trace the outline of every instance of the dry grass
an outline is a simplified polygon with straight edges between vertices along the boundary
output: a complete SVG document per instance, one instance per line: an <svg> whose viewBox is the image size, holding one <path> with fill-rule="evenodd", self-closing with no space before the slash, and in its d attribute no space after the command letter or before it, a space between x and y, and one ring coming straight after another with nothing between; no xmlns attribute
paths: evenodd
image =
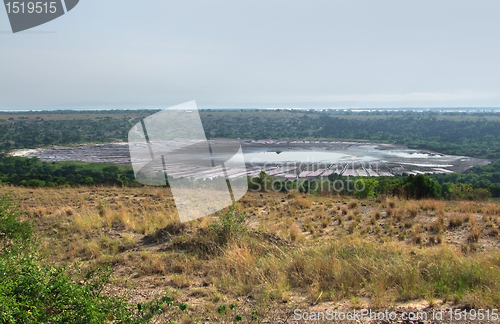
<svg viewBox="0 0 500 324"><path fill-rule="evenodd" d="M467 241L472 243L476 243L478 242L481 235L481 231L475 226L473 227L472 227L467 237Z"/></svg>
<svg viewBox="0 0 500 324"><path fill-rule="evenodd" d="M371 296L384 296L401 300L420 298L433 294L440 296L455 297L465 300L464 292L453 279L463 275L466 281L461 283L467 286L475 286L475 282L482 282L482 290L488 291L487 285L491 284L496 287L499 274L484 266L468 268L476 262L485 262L492 266L491 260L474 257L462 260L460 255L447 247L431 248L416 252L411 252L392 244L370 244L357 239L334 243L328 247L322 246L309 247L302 250L271 253L263 258L258 258L258 252L245 245L230 246L227 263L218 264L218 275L222 276L223 285L222 290L232 287L242 293L257 289L267 298L273 300L282 300L295 289L307 289L310 302L315 302L321 294L323 301L357 298L362 291ZM437 291L442 283L446 283L447 289L445 293ZM482 275L480 271L487 271L492 277ZM333 264L330 260L337 260ZM487 302L487 297L483 302Z"/></svg>
<svg viewBox="0 0 500 324"><path fill-rule="evenodd" d="M293 222L289 229L289 234L290 240L294 242L298 241L302 241L304 238L304 236L301 231L300 231L298 226L294 223Z"/></svg>
<svg viewBox="0 0 500 324"><path fill-rule="evenodd" d="M409 217L413 218L417 217L419 209L419 207L417 203L413 201L411 201L407 203L406 210Z"/></svg>
<svg viewBox="0 0 500 324"><path fill-rule="evenodd" d="M438 218L432 223L431 228L434 233L441 233L444 231L445 227L444 221L444 217L440 216L438 216Z"/></svg>
<svg viewBox="0 0 500 324"><path fill-rule="evenodd" d="M312 206L312 202L309 200L303 197L297 197L296 199L292 200L291 204L296 207L298 208L305 209L309 208Z"/></svg>
<svg viewBox="0 0 500 324"><path fill-rule="evenodd" d="M457 211L461 213L480 213L482 208L481 209L482 204L476 203L477 202L465 201L455 202L455 211Z"/></svg>
<svg viewBox="0 0 500 324"><path fill-rule="evenodd" d="M420 202L421 210L426 211L439 211L437 212L444 210L445 206L444 202L432 199L428 199L430 200L423 200Z"/></svg>
<svg viewBox="0 0 500 324"><path fill-rule="evenodd" d="M461 227L465 220L465 218L463 215L457 214L451 214L449 218L449 226L452 228Z"/></svg>
<svg viewBox="0 0 500 324"><path fill-rule="evenodd" d="M249 193L237 204L237 209L246 215L248 231L220 246L209 230L214 217L206 217L180 227L169 190L151 188L13 189L13 196L20 204L24 217L32 219L42 239L42 251L54 262L68 265L76 261L102 264L110 262L115 270L116 283L161 290L174 289L188 300L192 298L203 300L202 304L219 303L247 296L263 307L302 300L309 303L347 300L356 305L362 295L370 300L368 304L386 307L408 300L433 297L484 306L500 306L500 269L494 248L499 239L498 230L497 203L489 203L480 210L477 205L464 202L379 200L355 201L323 196L319 197L276 193ZM486 229L489 234L481 236L481 229ZM449 240L457 241L458 245L448 244ZM446 218L450 226L445 228Z"/></svg>
<svg viewBox="0 0 500 324"><path fill-rule="evenodd" d="M428 245L433 246L433 245L437 245L442 243L442 239L441 236L437 235L431 235L428 240Z"/></svg>
<svg viewBox="0 0 500 324"><path fill-rule="evenodd" d="M499 216L500 214L500 208L499 204L495 203L485 203L483 204L481 209L483 214L488 215L494 215Z"/></svg>
<svg viewBox="0 0 500 324"><path fill-rule="evenodd" d="M349 209L353 209L358 207L358 202L356 201L350 201L348 204Z"/></svg>
<svg viewBox="0 0 500 324"><path fill-rule="evenodd" d="M417 226L413 228L412 233L412 239L415 244L421 244L423 239L422 237L421 228L420 226Z"/></svg>
<svg viewBox="0 0 500 324"><path fill-rule="evenodd" d="M399 222L401 222L403 218L404 214L405 211L403 207L399 207L394 209L393 208L392 214L391 212L393 218Z"/></svg>

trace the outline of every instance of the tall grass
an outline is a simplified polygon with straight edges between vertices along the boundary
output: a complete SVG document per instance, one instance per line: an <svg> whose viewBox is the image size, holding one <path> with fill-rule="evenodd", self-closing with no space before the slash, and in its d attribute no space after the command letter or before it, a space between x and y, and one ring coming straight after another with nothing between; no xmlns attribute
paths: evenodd
<svg viewBox="0 0 500 324"><path fill-rule="evenodd" d="M338 241L323 245L297 249L280 250L273 253L263 254L260 248L239 242L229 246L224 258L215 262L214 274L224 277L222 285L227 289L234 286L242 294L258 291L270 298L280 298L290 290L298 289L309 294L312 302L322 291L324 300L340 300L367 293L371 296L388 300L404 301L431 296L458 301L473 303L474 307L498 306L500 299L500 265L496 256L464 255L445 245L412 251L392 243L380 245L358 239ZM272 286L277 290L276 294L270 296L265 294Z"/></svg>
<svg viewBox="0 0 500 324"><path fill-rule="evenodd" d="M333 198L277 193L248 193L230 212L224 211L216 217L207 217L179 227L173 199L167 190L152 188L97 188L37 189L13 188L13 194L20 201L23 218L31 218L38 226L34 229L41 234L45 251L57 262L73 262L79 260L100 264L110 262L123 272L123 281L137 278L156 287L169 287L191 291L207 286L206 300L211 302L251 295L262 305L272 302L285 302L306 296L307 302L347 300L358 300L361 295L368 297L375 306L384 307L397 302L418 298L441 298L483 307L500 306L500 269L499 254L486 249L494 244L500 223L496 211L500 204L492 202L481 206L471 202L443 202L434 200L408 201L389 199L355 201L350 198ZM464 243L460 248L447 245L448 241ZM146 238L155 239L155 244L148 245Z"/></svg>

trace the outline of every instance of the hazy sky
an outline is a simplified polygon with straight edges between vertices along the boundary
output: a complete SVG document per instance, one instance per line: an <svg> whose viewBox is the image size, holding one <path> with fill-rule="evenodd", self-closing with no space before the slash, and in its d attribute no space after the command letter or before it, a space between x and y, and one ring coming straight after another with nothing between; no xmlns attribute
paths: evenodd
<svg viewBox="0 0 500 324"><path fill-rule="evenodd" d="M199 107L435 107L500 107L500 1L421 1L351 1L235 0L147 0L82 0L71 12L53 21L25 32L12 35L5 9L0 9L0 109L127 108L161 108L196 99Z"/></svg>

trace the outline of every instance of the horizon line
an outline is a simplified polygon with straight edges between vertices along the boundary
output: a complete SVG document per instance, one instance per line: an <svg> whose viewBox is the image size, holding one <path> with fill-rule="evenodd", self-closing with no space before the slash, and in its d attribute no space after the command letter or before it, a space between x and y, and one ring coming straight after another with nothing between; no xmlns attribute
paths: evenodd
<svg viewBox="0 0 500 324"><path fill-rule="evenodd" d="M315 111L396 111L420 111L420 112L437 110L442 111L454 111L461 110L465 111L474 110L486 110L493 111L500 110L500 107L403 107L371 108L367 107L363 108L351 108L347 107L341 108L311 108L303 107L299 108L295 107L291 108L287 107L279 107L257 108L252 107L242 108L232 108L213 107L209 108L199 108L200 111L207 110L282 110L286 110L290 111L294 110ZM0 109L0 113L41 113L48 112L52 113L63 112L89 112L112 111L152 111L161 110L165 108L58 108L52 109L49 108L45 109Z"/></svg>

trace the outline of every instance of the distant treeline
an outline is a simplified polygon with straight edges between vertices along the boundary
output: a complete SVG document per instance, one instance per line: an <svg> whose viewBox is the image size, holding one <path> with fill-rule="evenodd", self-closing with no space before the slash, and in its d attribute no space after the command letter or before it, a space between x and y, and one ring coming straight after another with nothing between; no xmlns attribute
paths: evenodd
<svg viewBox="0 0 500 324"><path fill-rule="evenodd" d="M442 153L457 155L463 155L481 158L500 159L500 122L496 120L492 121L485 118L474 120L457 120L439 119L434 116L427 116L423 115L398 118L391 117L382 119L348 119L328 116L316 122L321 129L318 133L320 137L347 139L389 142L408 145L409 147L432 150Z"/></svg>
<svg viewBox="0 0 500 324"><path fill-rule="evenodd" d="M494 183L488 182L487 178L493 175L486 172L474 178L480 182L472 184L459 177L440 177L439 182L432 176L426 175L386 177L347 177L332 173L328 178L301 179L297 182L292 180L273 177L262 171L258 177L249 177L249 190L254 191L296 191L312 194L332 194L352 196L359 198L364 198L384 195L389 196L396 196L402 199L426 199L431 198L436 199L471 200L484 200L494 197L500 197L500 182Z"/></svg>
<svg viewBox="0 0 500 324"><path fill-rule="evenodd" d="M213 138L287 139L310 139L353 140L392 143L408 145L413 148L432 150L447 154L464 155L480 158L500 159L500 115L488 113L471 115L458 113L439 114L435 112L367 112L363 113L343 112L318 112L304 111L284 112L247 110L249 111L200 111L202 122L208 137ZM51 145L66 145L86 143L98 143L118 141L126 141L129 129L143 117L150 115L156 111L131 112L127 111L115 111L109 116L100 116L89 113L88 119L57 119L53 116L48 119L47 114L31 114L17 118L11 117L4 119L0 113L0 150L5 152L13 149L32 148ZM80 112L75 117L81 116L85 112Z"/></svg>
<svg viewBox="0 0 500 324"><path fill-rule="evenodd" d="M496 161L491 164L486 166L477 166L470 169L464 173L456 173L432 175L432 179L433 179L443 186L443 192L445 196L454 194L452 190L450 193L451 184L471 185L467 188L481 188L488 189L493 197L500 197L500 161Z"/></svg>
<svg viewBox="0 0 500 324"><path fill-rule="evenodd" d="M98 185L141 186L135 179L132 167L105 163L71 162L43 162L36 158L0 156L0 184L9 184L18 186L37 187L81 186ZM500 197L500 167L500 160L490 165L474 167L465 173L461 173L400 177L362 178L370 188L357 196L392 195L413 199L428 198L469 199L485 199L489 197ZM259 177L249 179L249 189L254 190L261 190L260 186L269 185L273 182L276 187L266 187L267 190L281 190L318 191L317 187L312 187L306 182L302 181L295 183L270 177L264 173ZM355 194L354 190L349 191L348 178L334 174L328 177L331 189L333 183L338 186L341 181L344 189L336 192L347 195ZM210 184L197 180L195 185L210 186ZM357 178L350 177L352 182Z"/></svg>
<svg viewBox="0 0 500 324"><path fill-rule="evenodd" d="M123 141L127 139L129 129L140 120L136 118L124 118L98 117L94 119L50 120L45 120L39 117L33 119L5 120L0 114L0 151L7 152L14 149L34 148L52 145L68 145L86 143L102 143L119 141Z"/></svg>
<svg viewBox="0 0 500 324"><path fill-rule="evenodd" d="M442 153L492 159L497 161L487 166L477 166L464 173L430 176L441 188L441 197L462 197L485 196L478 189L487 190L494 197L500 197L500 114L477 113L393 112L384 111L366 112L334 111L325 112L303 111L266 111L242 110L238 111L200 111L202 122L208 138L301 139L353 140L403 144L413 148L437 151ZM157 111L117 111L107 112L108 116L94 112L32 113L17 116L11 113L0 114L0 153L16 149L34 148L51 145L64 145L126 141L129 129L143 118ZM0 183L27 186L48 186L109 184L114 185L137 185L131 168L109 164L66 162L43 163L36 159L0 157ZM385 179L380 177L376 192L401 192L410 188L403 176ZM63 114L75 114L73 119ZM81 118L83 114L89 114L88 118Z"/></svg>
<svg viewBox="0 0 500 324"><path fill-rule="evenodd" d="M308 112L282 113L284 114L261 112L257 113L241 112L224 113L209 112L201 114L204 127L209 136L215 138L287 139L308 139L353 140L390 143L407 145L412 148L431 150L446 154L463 155L480 158L500 159L500 118L499 114L474 115L474 118L465 114L456 114L441 115L433 113L398 112L400 113L380 112L361 114L351 114L347 112L335 114L328 113Z"/></svg>
<svg viewBox="0 0 500 324"><path fill-rule="evenodd" d="M90 185L138 185L135 179L133 171L131 167L102 163L68 162L43 162L36 158L10 157L0 156L0 184L9 184L18 186L37 187L50 187Z"/></svg>

